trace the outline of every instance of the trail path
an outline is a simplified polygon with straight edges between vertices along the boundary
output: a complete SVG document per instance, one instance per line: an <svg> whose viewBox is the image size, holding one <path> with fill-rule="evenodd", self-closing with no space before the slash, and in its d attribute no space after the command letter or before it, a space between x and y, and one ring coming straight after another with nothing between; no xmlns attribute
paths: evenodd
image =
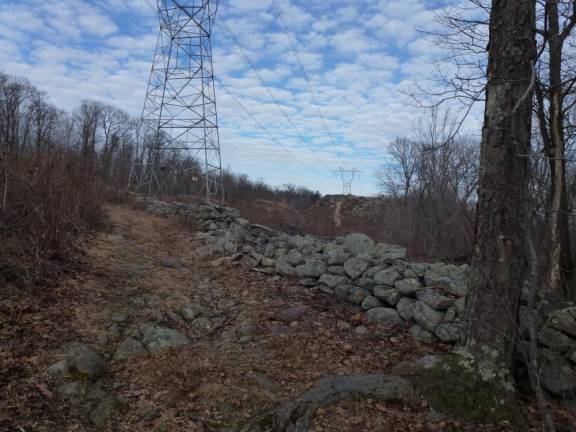
<svg viewBox="0 0 576 432"><path fill-rule="evenodd" d="M342 201L337 201L336 204L334 213L333 218L336 228L340 228L342 224L341 215L341 211Z"/></svg>
<svg viewBox="0 0 576 432"><path fill-rule="evenodd" d="M114 417L112 430L204 431L235 423L307 388L320 377L331 374L385 371L400 360L417 357L430 350L404 335L404 327L381 327L363 322L360 309L338 303L331 297L297 285L295 280L260 274L234 266L226 261L196 256L192 231L175 221L155 216L123 206L111 206L108 211L114 227L111 232L98 234L88 245L86 251L90 270L68 283L80 294L72 306L72 317L65 323L77 341L88 343L108 358L108 373L117 397L123 401L122 412ZM422 424L424 409L418 409L409 419L400 407L386 408L369 400L329 408L320 412L314 430L321 431L395 430L395 425L410 423L417 431ZM144 353L121 359L113 358L120 343L132 329L142 325L157 325L179 331L188 338L189 344L154 354ZM73 417L57 430L84 430Z"/></svg>

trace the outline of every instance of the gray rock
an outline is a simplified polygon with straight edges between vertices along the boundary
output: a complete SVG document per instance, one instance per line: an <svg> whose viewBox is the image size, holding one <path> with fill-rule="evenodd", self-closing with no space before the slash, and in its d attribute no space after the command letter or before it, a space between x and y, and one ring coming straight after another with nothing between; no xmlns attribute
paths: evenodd
<svg viewBox="0 0 576 432"><path fill-rule="evenodd" d="M292 265L292 266L296 266L303 263L303 255L300 251L296 250L292 250L288 253L287 257L288 263Z"/></svg>
<svg viewBox="0 0 576 432"><path fill-rule="evenodd" d="M574 350L566 356L569 360L575 364L576 364L576 350Z"/></svg>
<svg viewBox="0 0 576 432"><path fill-rule="evenodd" d="M357 233L347 235L344 239L344 247L350 250L354 255L365 254L372 255L374 252L374 243L372 239L365 234Z"/></svg>
<svg viewBox="0 0 576 432"><path fill-rule="evenodd" d="M298 285L310 288L313 287L317 286L318 282L316 279L310 278L305 278L298 281Z"/></svg>
<svg viewBox="0 0 576 432"><path fill-rule="evenodd" d="M103 376L106 371L106 364L103 357L91 347L85 344L73 342L67 345L65 353L65 359L70 371L77 373L93 381Z"/></svg>
<svg viewBox="0 0 576 432"><path fill-rule="evenodd" d="M406 249L400 246L383 243L378 243L375 248L376 253L385 261L389 262L393 261L406 259Z"/></svg>
<svg viewBox="0 0 576 432"><path fill-rule="evenodd" d="M454 302L454 306L456 309L458 315L460 316L464 316L466 308L466 297L460 297Z"/></svg>
<svg viewBox="0 0 576 432"><path fill-rule="evenodd" d="M318 288L318 290L322 292L327 294L332 295L334 294L334 289L327 287L329 286L320 285L316 288Z"/></svg>
<svg viewBox="0 0 576 432"><path fill-rule="evenodd" d="M297 274L295 269L290 263L287 255L280 255L276 260L275 269L278 273L286 275L293 275Z"/></svg>
<svg viewBox="0 0 576 432"><path fill-rule="evenodd" d="M55 363L48 367L46 371L51 377L60 380L68 378L71 376L67 362L64 360Z"/></svg>
<svg viewBox="0 0 576 432"><path fill-rule="evenodd" d="M318 278L326 272L327 266L324 262L319 259L313 258L308 258L303 265L296 267L296 275L299 277L313 277Z"/></svg>
<svg viewBox="0 0 576 432"><path fill-rule="evenodd" d="M115 360L120 360L128 358L137 355L142 354L147 352L143 344L138 340L132 337L126 337L118 346L115 352L114 357Z"/></svg>
<svg viewBox="0 0 576 432"><path fill-rule="evenodd" d="M366 270L363 275L364 278L368 278L373 279L376 273L383 270L385 270L389 267L386 265L379 265L377 266L371 267Z"/></svg>
<svg viewBox="0 0 576 432"><path fill-rule="evenodd" d="M457 324L452 324L447 323L443 324L440 324L434 327L434 333L442 342L447 343L454 343L460 340L462 333L462 327Z"/></svg>
<svg viewBox="0 0 576 432"><path fill-rule="evenodd" d="M415 301L406 297L401 297L397 303L396 308L400 316L406 321L411 321L414 316L414 305Z"/></svg>
<svg viewBox="0 0 576 432"><path fill-rule="evenodd" d="M348 296L348 294L352 286L344 284L346 285L341 285L337 286L334 290L334 292L337 298L341 300L345 300Z"/></svg>
<svg viewBox="0 0 576 432"><path fill-rule="evenodd" d="M349 288L347 299L350 303L361 304L365 299L371 295L369 291L359 287L353 286Z"/></svg>
<svg viewBox="0 0 576 432"><path fill-rule="evenodd" d="M144 324L139 327L142 334L142 341L148 350L152 353L157 353L165 349L170 348L188 345L189 341L183 334L176 330L155 325Z"/></svg>
<svg viewBox="0 0 576 432"><path fill-rule="evenodd" d="M318 281L318 283L326 286L330 288L334 288L338 286L339 285L347 284L349 281L347 277L328 274L323 274Z"/></svg>
<svg viewBox="0 0 576 432"><path fill-rule="evenodd" d="M118 401L112 395L108 395L100 399L95 402L95 406L91 411L89 415L90 421L95 427L101 428L111 419L115 412L118 406Z"/></svg>
<svg viewBox="0 0 576 432"><path fill-rule="evenodd" d="M379 271L375 273L374 278L374 282L378 285L386 285L394 288L394 283L401 278L400 274L397 270L393 268L388 269Z"/></svg>
<svg viewBox="0 0 576 432"><path fill-rule="evenodd" d="M371 291L374 287L375 284L373 280L369 278L363 277L361 277L355 281L355 285L356 285Z"/></svg>
<svg viewBox="0 0 576 432"><path fill-rule="evenodd" d="M541 369L540 375L542 386L547 390L556 396L573 398L576 393L576 373L569 363L559 355L550 350L542 349L539 352L541 359L540 363Z"/></svg>
<svg viewBox="0 0 576 432"><path fill-rule="evenodd" d="M72 381L59 385L56 389L57 393L64 399L73 405L81 405L85 401L89 388L88 382L84 381Z"/></svg>
<svg viewBox="0 0 576 432"><path fill-rule="evenodd" d="M553 328L573 337L576 337L576 307L570 307L564 309L553 311L549 316L546 326Z"/></svg>
<svg viewBox="0 0 576 432"><path fill-rule="evenodd" d="M345 276L346 274L346 273L343 266L329 266L327 269L327 273L333 274L336 275Z"/></svg>
<svg viewBox="0 0 576 432"><path fill-rule="evenodd" d="M256 326L252 320L246 320L241 322L235 332L237 338L244 341L248 341L253 339L256 333Z"/></svg>
<svg viewBox="0 0 576 432"><path fill-rule="evenodd" d="M390 288L386 286L380 285L376 285L373 290L374 296L384 301L391 306L395 306L400 298L400 293L394 288Z"/></svg>
<svg viewBox="0 0 576 432"><path fill-rule="evenodd" d="M201 332L207 332L211 330L213 326L213 324L211 320L206 317L201 317L196 319L191 323L193 327L197 330Z"/></svg>
<svg viewBox="0 0 576 432"><path fill-rule="evenodd" d="M274 318L281 321L288 323L301 320L305 314L307 310L305 307L299 306L292 306L284 309L279 310L274 314Z"/></svg>
<svg viewBox="0 0 576 432"><path fill-rule="evenodd" d="M444 320L444 322L449 323L451 323L455 321L457 317L457 311L455 307L453 306L449 308L448 308L445 315Z"/></svg>
<svg viewBox="0 0 576 432"><path fill-rule="evenodd" d="M576 349L576 341L563 333L559 331L549 327L545 326L539 331L538 336L538 342L542 345L552 350L561 354L565 353L573 349Z"/></svg>
<svg viewBox="0 0 576 432"><path fill-rule="evenodd" d="M362 309L367 310L369 310L374 308L381 307L381 303L380 302L376 297L372 296L368 296L362 301L361 305Z"/></svg>
<svg viewBox="0 0 576 432"><path fill-rule="evenodd" d="M344 263L344 269L349 276L353 279L355 279L361 275L368 267L368 262L363 259L359 257L351 258Z"/></svg>
<svg viewBox="0 0 576 432"><path fill-rule="evenodd" d="M201 309L192 304L188 304L184 306L183 306L180 312L180 313L184 319L188 321L192 321L201 315Z"/></svg>
<svg viewBox="0 0 576 432"><path fill-rule="evenodd" d="M439 293L435 290L431 288L426 288L419 290L416 294L416 298L422 302L437 310L445 310L454 304L454 299L444 296Z"/></svg>
<svg viewBox="0 0 576 432"><path fill-rule="evenodd" d="M276 263L276 261L275 259L264 256L263 256L260 261L260 265L263 267L275 267Z"/></svg>
<svg viewBox="0 0 576 432"><path fill-rule="evenodd" d="M439 263L434 264L430 264L424 275L426 286L437 287L441 288L453 295L460 297L465 296L468 290L469 272L469 267L466 265L462 266L458 266Z"/></svg>
<svg viewBox="0 0 576 432"><path fill-rule="evenodd" d="M326 253L328 257L328 264L332 266L338 266L342 265L350 258L350 254L343 249L342 248L338 248L338 249L331 250Z"/></svg>
<svg viewBox="0 0 576 432"><path fill-rule="evenodd" d="M382 307L380 307L371 309L366 312L366 316L369 321L383 323L400 323L402 320L398 313L395 309Z"/></svg>
<svg viewBox="0 0 576 432"><path fill-rule="evenodd" d="M433 332L436 325L443 323L444 319L444 313L437 311L426 304L419 301L416 301L414 305L414 313L413 318L416 323L429 332Z"/></svg>
<svg viewBox="0 0 576 432"><path fill-rule="evenodd" d="M115 323L124 323L128 320L128 316L126 313L120 312L112 312L114 313L110 314L110 320Z"/></svg>
<svg viewBox="0 0 576 432"><path fill-rule="evenodd" d="M431 344L435 342L436 340L435 336L431 333L417 324L410 328L410 332L412 337L416 340L425 343Z"/></svg>
<svg viewBox="0 0 576 432"><path fill-rule="evenodd" d="M274 258L276 249L274 244L272 243L268 243L265 247L263 251L263 255L268 258Z"/></svg>
<svg viewBox="0 0 576 432"><path fill-rule="evenodd" d="M410 296L417 292L417 291L421 289L421 283L416 279L403 279L395 281L394 286L400 293L401 295L406 296Z"/></svg>

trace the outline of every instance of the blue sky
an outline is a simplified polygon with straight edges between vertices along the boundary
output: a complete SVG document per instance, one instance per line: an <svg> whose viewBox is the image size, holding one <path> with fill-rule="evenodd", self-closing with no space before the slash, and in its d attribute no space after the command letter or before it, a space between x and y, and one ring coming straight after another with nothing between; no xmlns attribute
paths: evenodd
<svg viewBox="0 0 576 432"><path fill-rule="evenodd" d="M213 32L214 66L218 81L217 95L223 165L275 185L290 183L307 186L325 193L339 193L341 186L333 171L342 166L360 168L363 172L353 186L353 193L368 195L376 192L374 170L386 160L386 146L394 137L410 135L413 127L423 113L403 91L428 82L434 74L434 64L447 55L421 31L435 27L434 14L455 1L399 0L348 1L340 0L278 0L294 35L320 107L316 106L299 69L271 0L221 0ZM71 112L84 99L94 99L117 105L136 117L140 114L157 35L157 17L150 5L154 0L0 0L0 68L7 73L24 76L47 93L55 104ZM238 99L275 139L260 130L238 106L234 98ZM466 132L478 132L479 115L477 111L466 123ZM257 74L243 58L244 51L258 70ZM265 88L258 78L258 74L266 82ZM225 86L232 96L218 86ZM281 142L288 152L276 143Z"/></svg>

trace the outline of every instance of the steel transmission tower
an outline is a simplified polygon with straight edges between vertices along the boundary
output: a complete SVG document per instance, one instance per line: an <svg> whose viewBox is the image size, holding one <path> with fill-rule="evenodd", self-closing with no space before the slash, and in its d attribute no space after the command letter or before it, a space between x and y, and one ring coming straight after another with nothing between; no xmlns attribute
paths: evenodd
<svg viewBox="0 0 576 432"><path fill-rule="evenodd" d="M356 174L362 172L356 168L348 169L341 167L335 172L340 175L342 183L343 194L347 195L351 195L352 189L352 184Z"/></svg>
<svg viewBox="0 0 576 432"><path fill-rule="evenodd" d="M132 166L130 183L145 188L147 192L155 190L161 191L179 175L189 174L192 169L203 177L201 193L209 200L223 198L222 174L211 45L211 33L218 6L218 0L156 0L160 23L160 29L142 115L139 140L144 144L145 152L139 162ZM198 173L199 163L204 172ZM199 179L193 176L191 181Z"/></svg>

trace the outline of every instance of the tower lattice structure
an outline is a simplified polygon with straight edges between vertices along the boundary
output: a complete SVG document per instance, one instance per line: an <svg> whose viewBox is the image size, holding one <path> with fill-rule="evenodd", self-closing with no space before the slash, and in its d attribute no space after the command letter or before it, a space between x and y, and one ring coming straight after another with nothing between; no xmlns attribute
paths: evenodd
<svg viewBox="0 0 576 432"><path fill-rule="evenodd" d="M186 176L192 181L202 181L202 187L189 186L205 196L209 201L223 197L222 173L211 44L211 34L219 0L157 0L157 7L160 23L160 28L140 124L140 139L144 148L140 160L132 167L130 183L144 188L148 193L155 190L162 191L179 177ZM193 169L198 175L190 174Z"/></svg>
<svg viewBox="0 0 576 432"><path fill-rule="evenodd" d="M348 169L342 167L338 167L340 168L335 172L340 176L342 183L342 189L344 195L351 195L352 191L352 184L356 175L361 172L361 171L356 168Z"/></svg>

